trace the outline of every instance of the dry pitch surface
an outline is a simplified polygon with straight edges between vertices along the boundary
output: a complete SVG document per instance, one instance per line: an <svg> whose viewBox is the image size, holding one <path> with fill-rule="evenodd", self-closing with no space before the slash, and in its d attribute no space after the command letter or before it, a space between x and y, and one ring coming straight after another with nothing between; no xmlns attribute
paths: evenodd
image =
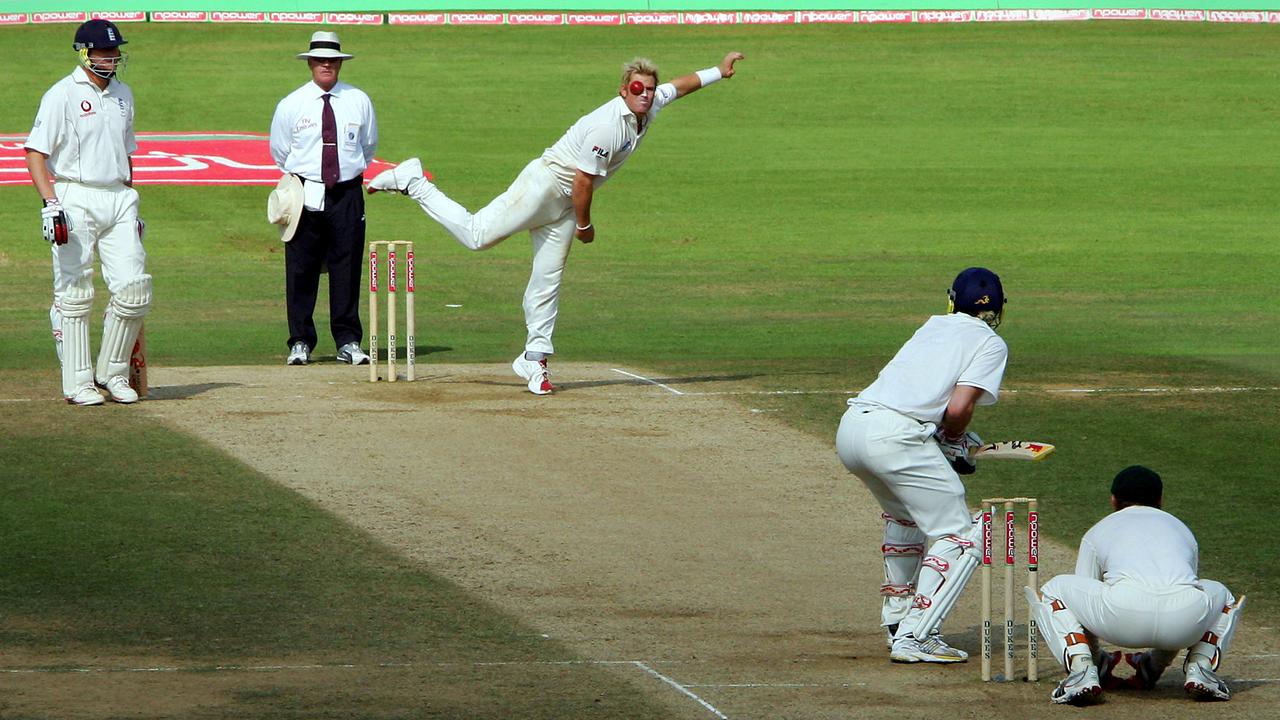
<svg viewBox="0 0 1280 720"><path fill-rule="evenodd" d="M1093 717L1144 714L1163 717L1280 717L1280 639L1249 616L1223 671L1237 694L1231 703L1204 706L1184 699L1176 666L1153 693L1110 693L1104 705L1084 710L1050 707L1047 695L1062 674L1042 655L1039 683L982 684L978 679L977 577L947 628L950 640L975 655L969 664L943 667L891 665L878 626L881 527L878 509L861 484L842 470L829 441L789 429L752 400L768 401L736 378L652 378L638 368L556 363L557 396L538 398L504 366L419 366L418 382L369 385L366 369L339 366L160 369L153 372L153 398L139 408L202 438L377 537L392 548L575 649L585 662L606 664L670 708L672 718L780 718L1029 717L1051 712ZM112 673L86 679L55 675L29 678L30 698L67 702L67 716L92 715L94 706L116 696L215 696L232 691L252 673L233 669L204 673ZM296 677L298 684L393 681L395 667L325 668L292 657L272 674ZM1042 552L1041 579L1071 569L1074 551L1046 542ZM843 397L832 394L832 433L843 408ZM1069 521L1042 507L1045 525ZM544 672L546 668L516 666L502 672ZM1025 611L1019 607L1019 638L1025 637Z"/></svg>

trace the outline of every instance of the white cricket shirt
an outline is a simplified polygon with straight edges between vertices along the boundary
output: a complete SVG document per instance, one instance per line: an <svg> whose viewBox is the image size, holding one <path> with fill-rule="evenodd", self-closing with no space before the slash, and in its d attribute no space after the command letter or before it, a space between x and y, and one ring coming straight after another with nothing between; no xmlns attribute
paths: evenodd
<svg viewBox="0 0 1280 720"><path fill-rule="evenodd" d="M1130 506L1106 516L1086 532L1080 545L1075 574L1112 584L1123 579L1136 580L1150 587L1164 587L1182 585L1198 586L1198 544L1191 530L1176 517L1160 509L1146 506Z"/></svg>
<svg viewBox="0 0 1280 720"><path fill-rule="evenodd" d="M677 91L674 85L665 82L656 88L652 105L647 112L643 132L637 132L637 119L621 96L617 96L575 122L557 142L543 152L542 158L555 176L564 195L571 195L577 169L594 177L593 187L598 188L633 154L651 127L656 116L661 109L676 99Z"/></svg>
<svg viewBox="0 0 1280 720"><path fill-rule="evenodd" d="M54 85L43 96L31 131L24 146L48 156L48 166L56 181L76 182L99 187L112 187L131 180L129 157L137 148L134 127L135 105L132 91L126 84L112 77L105 90L99 90L82 68L78 67Z"/></svg>
<svg viewBox="0 0 1280 720"><path fill-rule="evenodd" d="M1007 362L1008 349L1005 341L980 319L963 313L931 316L902 347L870 386L849 401L850 405L879 405L924 422L940 423L956 385L974 386L984 391L976 402L981 406L996 403Z"/></svg>
<svg viewBox="0 0 1280 720"><path fill-rule="evenodd" d="M311 182L321 183L323 90L312 81L297 89L280 101L273 116L270 134L270 152L275 163L284 172L298 175ZM364 91L339 80L329 92L336 125L338 140L339 182L348 181L362 174L373 159L378 140L377 122L371 101Z"/></svg>

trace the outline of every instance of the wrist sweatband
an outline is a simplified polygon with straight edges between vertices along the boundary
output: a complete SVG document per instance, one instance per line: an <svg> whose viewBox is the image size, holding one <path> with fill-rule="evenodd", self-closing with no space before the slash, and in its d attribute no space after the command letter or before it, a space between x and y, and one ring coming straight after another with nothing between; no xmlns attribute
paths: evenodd
<svg viewBox="0 0 1280 720"><path fill-rule="evenodd" d="M697 71L696 74L699 78L703 88L722 79L722 74L719 67L712 67L707 69Z"/></svg>

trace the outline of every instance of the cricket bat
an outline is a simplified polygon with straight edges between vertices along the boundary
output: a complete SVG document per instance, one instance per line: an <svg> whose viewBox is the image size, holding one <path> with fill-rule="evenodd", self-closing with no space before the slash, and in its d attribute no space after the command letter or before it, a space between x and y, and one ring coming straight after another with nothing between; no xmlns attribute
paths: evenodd
<svg viewBox="0 0 1280 720"><path fill-rule="evenodd" d="M146 397L148 388L147 379L146 345L144 328L140 327L131 355L129 365L129 384L139 397Z"/></svg>
<svg viewBox="0 0 1280 720"><path fill-rule="evenodd" d="M1010 459L1032 461L1040 461L1046 458L1054 452L1055 446L1048 443L1030 441L1014 440L989 443L977 448L973 452L973 459Z"/></svg>

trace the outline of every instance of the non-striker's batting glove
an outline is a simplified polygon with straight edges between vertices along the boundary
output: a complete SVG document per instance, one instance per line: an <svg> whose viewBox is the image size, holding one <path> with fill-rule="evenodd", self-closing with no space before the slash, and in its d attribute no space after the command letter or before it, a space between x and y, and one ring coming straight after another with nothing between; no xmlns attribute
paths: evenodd
<svg viewBox="0 0 1280 720"><path fill-rule="evenodd" d="M59 246L66 244L69 237L69 225L67 217L59 200L55 199L45 199L41 213L44 238L53 244Z"/></svg>
<svg viewBox="0 0 1280 720"><path fill-rule="evenodd" d="M974 449L982 446L982 440L973 431L967 431L958 439L946 438L940 428L935 433L935 437L944 456L957 474L962 475L972 474L976 469L976 464L971 454Z"/></svg>

